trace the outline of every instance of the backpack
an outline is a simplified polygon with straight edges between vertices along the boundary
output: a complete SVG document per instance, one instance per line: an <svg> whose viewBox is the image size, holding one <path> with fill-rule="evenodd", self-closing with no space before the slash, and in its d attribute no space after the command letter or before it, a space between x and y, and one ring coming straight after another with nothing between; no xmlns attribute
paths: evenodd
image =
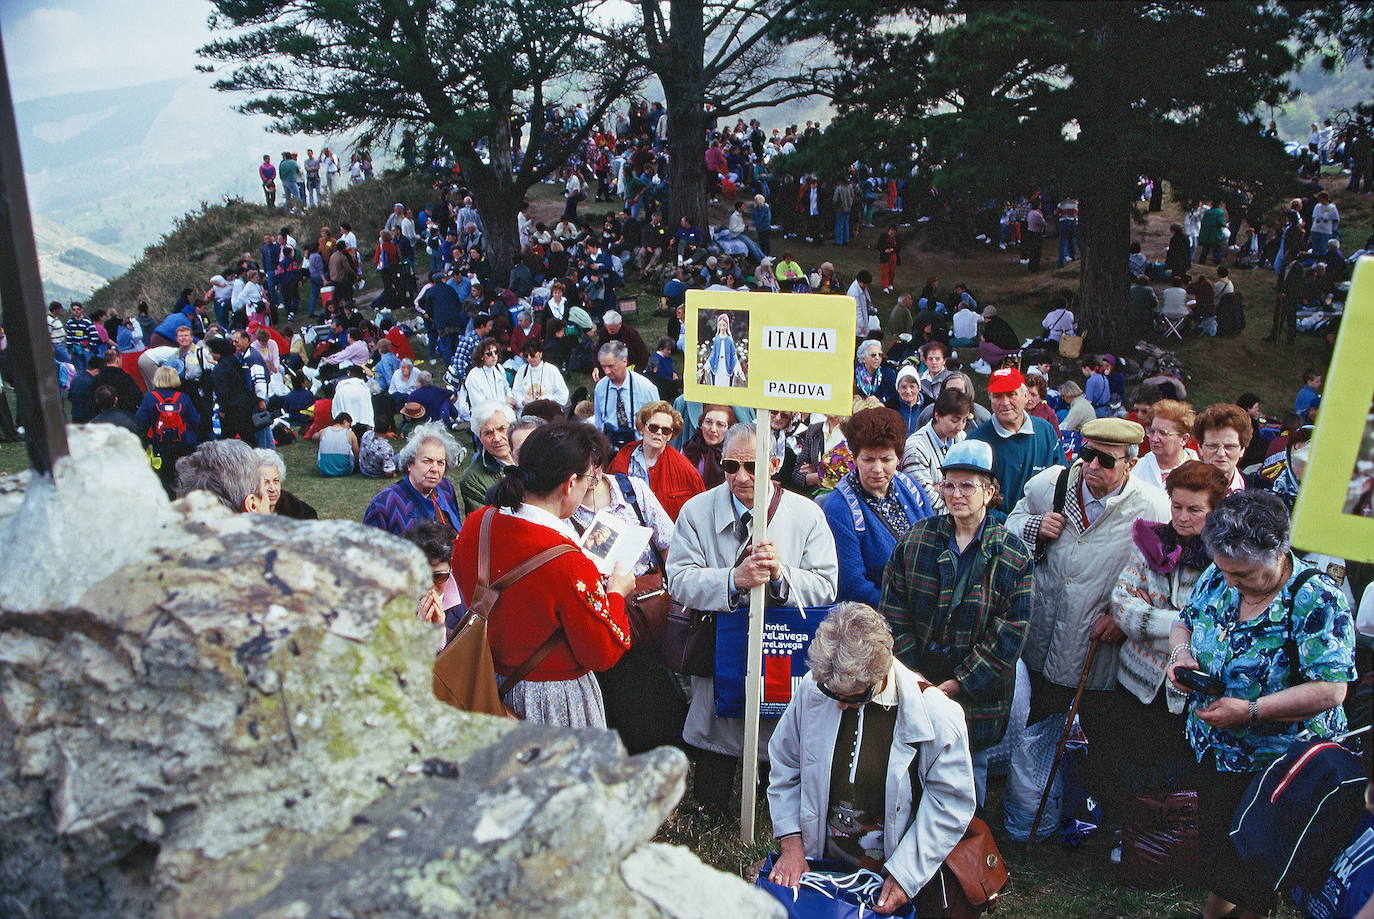
<svg viewBox="0 0 1374 919"><path fill-rule="evenodd" d="M1266 879L1271 879L1274 890L1320 886L1337 854L1348 844L1364 813L1363 803L1366 780L1360 757L1328 737L1294 742L1285 754L1255 777L1236 812L1230 835L1239 855Z"/></svg>
<svg viewBox="0 0 1374 919"><path fill-rule="evenodd" d="M505 589L565 553L579 551L570 544L552 546L512 569L495 581L491 582L491 528L499 510L487 507L480 521L476 583L466 613L435 660L432 679L432 691L437 699L463 711L515 718L515 714L504 702L506 695L541 663L566 637L561 625L498 688L487 632L488 622Z"/></svg>
<svg viewBox="0 0 1374 919"><path fill-rule="evenodd" d="M160 445L182 444L184 441L187 428L183 413L182 393L174 392L169 398L165 398L154 389L151 393L156 401L156 417L148 432L148 437L153 444Z"/></svg>

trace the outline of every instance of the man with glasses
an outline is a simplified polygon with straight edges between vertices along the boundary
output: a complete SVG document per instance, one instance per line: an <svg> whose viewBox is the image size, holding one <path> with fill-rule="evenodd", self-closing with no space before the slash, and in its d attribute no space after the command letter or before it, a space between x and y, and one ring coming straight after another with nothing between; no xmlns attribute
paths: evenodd
<svg viewBox="0 0 1374 919"><path fill-rule="evenodd" d="M1105 808L1111 808L1121 765L1114 755L1113 732L1130 729L1129 705L1133 700L1116 682L1120 647L1124 635L1111 617L1109 600L1114 584L1133 555L1132 528L1138 520L1161 522L1169 520L1170 508L1166 494L1131 476L1145 433L1139 424L1123 419L1103 418L1085 422L1079 459L1068 469L1050 468L1027 481L1024 495L1006 520L1006 527L1036 553L1031 620L1022 657L1030 673L1032 692L1030 720L1032 724L1052 714L1067 711L1082 676L1092 642L1098 642L1079 709L1082 726L1089 739L1088 786Z"/></svg>
<svg viewBox="0 0 1374 919"><path fill-rule="evenodd" d="M726 482L688 500L679 514L666 568L669 594L687 607L725 615L746 613L750 589L767 584L770 604L809 607L831 604L836 598L838 575L835 543L818 504L776 487L770 503L767 540L752 542L756 473L755 455L756 431L754 424L735 424L726 434L721 455ZM693 791L696 802L717 817L725 814L743 747L744 719L719 718L714 715L714 680L709 677L692 677L692 697L683 736L697 750ZM760 723L760 750L765 749L775 723L769 719ZM773 455L770 471L777 472L781 460Z"/></svg>

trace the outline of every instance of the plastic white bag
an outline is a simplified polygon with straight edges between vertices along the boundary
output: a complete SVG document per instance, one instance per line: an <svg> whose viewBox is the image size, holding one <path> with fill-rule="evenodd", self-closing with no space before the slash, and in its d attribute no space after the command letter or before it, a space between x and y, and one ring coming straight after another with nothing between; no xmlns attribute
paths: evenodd
<svg viewBox="0 0 1374 919"><path fill-rule="evenodd" d="M1004 827L1009 838L1023 842L1029 839L1040 797L1052 768L1056 746L1064 728L1066 713L1058 713L1025 728L1020 744L1013 751L1004 805ZM1042 841L1051 837L1059 827L1062 809L1063 775L1062 769L1057 775L1050 791L1037 833L1037 840Z"/></svg>

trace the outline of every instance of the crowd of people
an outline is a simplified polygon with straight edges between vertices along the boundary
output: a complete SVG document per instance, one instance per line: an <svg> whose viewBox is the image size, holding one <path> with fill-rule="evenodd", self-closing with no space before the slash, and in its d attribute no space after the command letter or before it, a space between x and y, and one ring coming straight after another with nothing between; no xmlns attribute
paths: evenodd
<svg viewBox="0 0 1374 919"><path fill-rule="evenodd" d="M527 721L617 730L632 751L674 743L693 756L692 802L715 819L727 813L744 749L743 719L718 715L712 669L672 672L658 637L635 625L650 585L706 619L739 615L756 587L775 605L829 608L785 715L762 723L760 752L779 851L772 878L790 886L820 857L884 869L883 915L916 899L987 799L989 752L1008 732L1019 668L1029 676L1031 724L1068 709L1075 695L1088 749L1085 783L1118 831L1132 795L1195 788L1202 850L1209 853L1207 918L1267 913L1274 897L1230 848L1230 816L1247 784L1303 730L1330 737L1346 729L1346 684L1356 678L1352 599L1342 560L1311 560L1290 547L1288 522L1323 381L1311 370L1283 426L1265 423L1257 397L1195 408L1180 377L1161 372L1128 386L1126 363L1109 353L1063 362L1059 345L1076 331L1071 302L1058 303L1028 343L966 284L932 278L879 317L868 269L843 279L828 260L803 268L796 247L772 256L774 239L846 244L881 211L908 213L896 169L856 167L843 183L772 174L773 160L807 142L820 126L765 133L757 121L716 132L704 164L730 215L722 227L667 226L662 114L638 105L590 138L562 175L565 209L552 227L522 211L513 268L495 278L482 213L446 170L428 202L396 205L364 247L350 226L324 227L302 247L288 224L155 318L143 304L130 317L51 304L48 326L74 421L120 423L143 438L170 493L206 488L235 512L316 515L284 487L285 467L274 447L301 438L317 444L319 475L394 478L371 499L361 519L420 546L435 575L416 607L442 647L465 623L483 563L497 576L539 559L541 574L505 588L487 625L495 677L508 707ZM852 413L815 416L686 401L673 359L685 347L684 298L689 287L848 294L858 320ZM332 193L339 165L329 150L262 166L264 190L281 180L289 213ZM582 552L546 553L581 541L601 513L651 532L635 564L604 573ZM1047 225L1039 194L1002 208L990 238L1037 271ZM658 289L667 335L644 337L636 298L620 296L636 274ZM903 244L898 216L877 245L878 288L894 292ZM1062 264L1076 258L1077 199L1060 195L1053 207ZM1312 235L1282 243L1279 258L1298 263L1319 240L1320 195L1303 224ZM756 475L774 480L767 539L753 538ZM1187 254L1221 259L1211 208ZM577 207L590 194L624 208L584 222ZM757 424L774 438L769 469L756 464ZM355 295L370 274L381 287L366 316ZM1190 689L1184 669L1216 678L1215 692Z"/></svg>

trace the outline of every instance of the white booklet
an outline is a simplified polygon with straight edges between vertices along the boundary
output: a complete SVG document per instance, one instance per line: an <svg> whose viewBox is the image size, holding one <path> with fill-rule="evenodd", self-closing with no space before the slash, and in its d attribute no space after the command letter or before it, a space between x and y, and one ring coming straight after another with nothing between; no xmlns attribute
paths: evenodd
<svg viewBox="0 0 1374 919"><path fill-rule="evenodd" d="M632 570L645 550L652 535L651 528L625 523L604 509L597 513L581 538L579 544L584 553L593 560L602 574L611 574L620 562L627 571Z"/></svg>

